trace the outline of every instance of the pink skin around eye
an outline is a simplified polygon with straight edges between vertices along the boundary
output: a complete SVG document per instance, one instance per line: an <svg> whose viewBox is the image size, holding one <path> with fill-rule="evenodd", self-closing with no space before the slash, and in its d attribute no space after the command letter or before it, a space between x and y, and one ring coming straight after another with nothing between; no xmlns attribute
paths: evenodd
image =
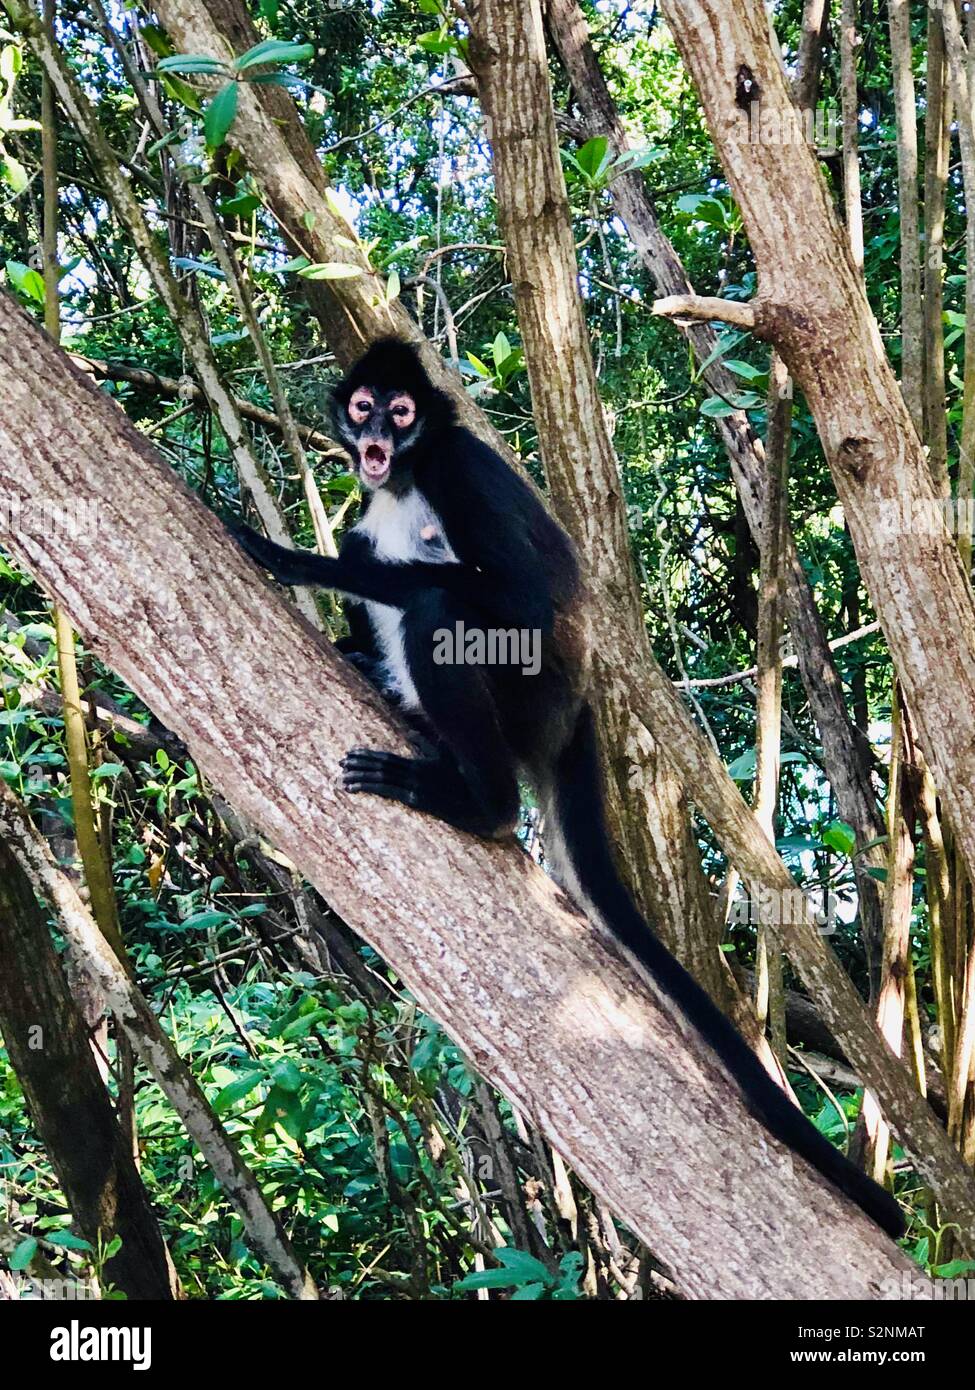
<svg viewBox="0 0 975 1390"><path fill-rule="evenodd" d="M373 405L373 398L367 392L356 392L350 400L348 409L351 417L355 420L360 421L368 417Z"/></svg>
<svg viewBox="0 0 975 1390"><path fill-rule="evenodd" d="M415 403L409 395L404 393L393 397L390 403L390 412L394 425L402 430L412 425L416 417Z"/></svg>

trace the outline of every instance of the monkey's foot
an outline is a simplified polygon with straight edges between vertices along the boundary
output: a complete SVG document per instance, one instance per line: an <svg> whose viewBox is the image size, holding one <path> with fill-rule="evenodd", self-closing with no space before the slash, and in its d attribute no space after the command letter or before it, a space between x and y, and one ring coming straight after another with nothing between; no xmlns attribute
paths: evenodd
<svg viewBox="0 0 975 1390"><path fill-rule="evenodd" d="M350 792L364 792L385 797L415 807L419 800L418 760L383 751L364 748L352 748L341 760L343 790Z"/></svg>

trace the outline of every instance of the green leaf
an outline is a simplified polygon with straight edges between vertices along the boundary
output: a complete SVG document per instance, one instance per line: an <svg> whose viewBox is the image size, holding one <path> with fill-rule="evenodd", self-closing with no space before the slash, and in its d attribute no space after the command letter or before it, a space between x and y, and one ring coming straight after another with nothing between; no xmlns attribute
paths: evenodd
<svg viewBox="0 0 975 1390"><path fill-rule="evenodd" d="M386 291L386 299L387 303L391 303L399 297L401 289L401 281L399 273L395 269L390 272L387 280Z"/></svg>
<svg viewBox="0 0 975 1390"><path fill-rule="evenodd" d="M276 268L276 273L289 273L298 272L308 267L310 263L307 257L301 255L290 260L283 265Z"/></svg>
<svg viewBox="0 0 975 1390"><path fill-rule="evenodd" d="M540 1280L544 1283L552 1283L552 1278L549 1269L535 1257L514 1247L500 1247L493 1252L505 1268L517 1275L519 1282L531 1280Z"/></svg>
<svg viewBox="0 0 975 1390"><path fill-rule="evenodd" d="M837 852L847 856L851 855L855 846L855 834L851 827L843 821L833 821L822 834L822 843Z"/></svg>
<svg viewBox="0 0 975 1390"><path fill-rule="evenodd" d="M156 55L164 58L172 55L173 46L167 35L159 26L152 24L141 25L140 33L150 50Z"/></svg>
<svg viewBox="0 0 975 1390"><path fill-rule="evenodd" d="M967 1274L975 1273L975 1262L961 1259L957 1259L940 1266L936 1266L933 1272L935 1276L943 1278L955 1278Z"/></svg>
<svg viewBox="0 0 975 1390"><path fill-rule="evenodd" d="M766 374L765 370L738 359L726 359L724 365L731 371L744 379L752 381L763 378Z"/></svg>
<svg viewBox="0 0 975 1390"><path fill-rule="evenodd" d="M12 86L21 70L23 59L21 49L15 44L5 46L0 52L0 75L8 86Z"/></svg>
<svg viewBox="0 0 975 1390"><path fill-rule="evenodd" d="M156 71L160 73L207 74L219 73L225 70L225 64L214 58L202 55L175 54L169 57L164 58L157 64Z"/></svg>
<svg viewBox="0 0 975 1390"><path fill-rule="evenodd" d="M208 105L204 119L204 132L208 148L216 149L223 144L236 116L239 96L239 85L233 81L226 84L216 95Z"/></svg>
<svg viewBox="0 0 975 1390"><path fill-rule="evenodd" d="M729 209L720 199L708 194L686 194L676 200L676 209L698 220L723 230L728 229Z"/></svg>
<svg viewBox="0 0 975 1390"><path fill-rule="evenodd" d="M699 408L700 414L712 419L724 418L735 413L737 408L719 396L710 396L703 401Z"/></svg>
<svg viewBox="0 0 975 1390"><path fill-rule="evenodd" d="M225 912L217 910L207 910L192 915L181 922L182 929L204 929L214 926L222 925L231 920L230 915Z"/></svg>
<svg viewBox="0 0 975 1390"><path fill-rule="evenodd" d="M43 278L38 272L18 261L7 260L5 266L9 282L22 294L43 306L45 301L45 290Z"/></svg>
<svg viewBox="0 0 975 1390"><path fill-rule="evenodd" d="M756 763L755 749L749 749L731 763L728 767L728 774L734 781L744 781L752 779L755 775Z"/></svg>
<svg viewBox="0 0 975 1390"><path fill-rule="evenodd" d="M493 374L486 364L472 353L468 352L467 355L468 360L474 368L478 375L485 378L490 378Z"/></svg>
<svg viewBox="0 0 975 1390"><path fill-rule="evenodd" d="M436 30L420 35L416 40L417 46L427 53L434 55L443 55L454 51L456 46L456 40L442 30Z"/></svg>
<svg viewBox="0 0 975 1390"><path fill-rule="evenodd" d="M248 192L240 192L234 196L223 200L218 205L219 210L222 214L243 217L250 216L261 204L261 200L258 195Z"/></svg>
<svg viewBox="0 0 975 1390"><path fill-rule="evenodd" d="M698 376L702 376L712 364L735 346L739 342L743 340L746 335L737 330L728 330L720 335L714 348L698 369Z"/></svg>
<svg viewBox="0 0 975 1390"><path fill-rule="evenodd" d="M297 273L301 276L313 280L335 280L356 278L364 273L361 267L345 262L312 263Z"/></svg>
<svg viewBox="0 0 975 1390"><path fill-rule="evenodd" d="M8 1259L10 1271L17 1272L27 1270L38 1248L38 1240L32 1237L27 1237L18 1243Z"/></svg>
<svg viewBox="0 0 975 1390"><path fill-rule="evenodd" d="M72 1250L92 1252L93 1248L89 1242L74 1234L69 1230L62 1230L44 1237L49 1243L57 1247Z"/></svg>
<svg viewBox="0 0 975 1390"><path fill-rule="evenodd" d="M252 1070L237 1078L222 1089L217 1096L213 1103L214 1110L222 1111L251 1093L265 1078L265 1074L261 1071Z"/></svg>
<svg viewBox="0 0 975 1390"><path fill-rule="evenodd" d="M540 1283L534 1283L522 1286L513 1293L510 1301L532 1301L540 1299L545 1290L546 1286Z"/></svg>
<svg viewBox="0 0 975 1390"><path fill-rule="evenodd" d="M307 61L315 56L315 46L309 42L301 44L273 39L269 39L257 44L238 58L233 65L236 71L245 72L251 67L267 64L281 64Z"/></svg>
<svg viewBox="0 0 975 1390"><path fill-rule="evenodd" d="M595 180L602 169L607 160L609 142L607 136L596 136L587 141L576 153L575 158L576 162L586 176L591 180Z"/></svg>
<svg viewBox="0 0 975 1390"><path fill-rule="evenodd" d="M123 764L119 763L106 763L100 765L92 770L91 777L92 782L118 777L125 769Z"/></svg>
<svg viewBox="0 0 975 1390"><path fill-rule="evenodd" d="M192 86L181 78L173 74L160 74L160 83L165 93L178 103L197 114L201 113L202 109L200 95Z"/></svg>
<svg viewBox="0 0 975 1390"><path fill-rule="evenodd" d="M503 332L499 332L496 337L492 345L492 355L496 367L498 367L511 355L512 349L509 341Z"/></svg>
<svg viewBox="0 0 975 1390"><path fill-rule="evenodd" d="M455 1291L462 1292L471 1291L483 1288L504 1288L516 1286L518 1281L507 1269L491 1269L482 1271L477 1271L454 1283L453 1287Z"/></svg>
<svg viewBox="0 0 975 1390"><path fill-rule="evenodd" d="M29 177L25 168L19 161L7 153L4 153L0 170L0 175L5 183L17 194L22 193L29 183Z"/></svg>
<svg viewBox="0 0 975 1390"><path fill-rule="evenodd" d="M271 1081L279 1089L290 1094L295 1094L300 1090L302 1082L301 1073L296 1064L289 1058L284 1058L274 1065L271 1074Z"/></svg>
<svg viewBox="0 0 975 1390"><path fill-rule="evenodd" d="M206 274L216 279L226 279L223 270L212 262L201 261L190 257L178 257L173 260L174 265L180 268Z"/></svg>
<svg viewBox="0 0 975 1390"><path fill-rule="evenodd" d="M642 169L663 158L666 153L664 149L649 147L640 148L624 151L614 162L612 168L614 174L632 170Z"/></svg>

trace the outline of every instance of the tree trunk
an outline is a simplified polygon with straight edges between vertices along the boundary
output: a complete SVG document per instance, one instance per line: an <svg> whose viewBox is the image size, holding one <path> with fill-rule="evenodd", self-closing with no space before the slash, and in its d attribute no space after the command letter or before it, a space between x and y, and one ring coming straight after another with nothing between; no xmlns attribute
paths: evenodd
<svg viewBox="0 0 975 1390"><path fill-rule="evenodd" d="M129 1299L172 1299L176 1280L157 1222L94 1059L86 1027L69 990L45 920L26 877L7 845L0 839L0 1031L35 1124L79 1228L95 1252L120 1236L121 1248L104 1266L104 1281L115 1285Z"/></svg>
<svg viewBox="0 0 975 1390"><path fill-rule="evenodd" d="M900 1290L903 1275L918 1272L878 1229L756 1124L710 1051L685 1036L642 979L571 906L539 869L513 846L479 842L391 802L341 792L338 759L351 743L406 747L378 698L272 590L124 416L3 295L0 299L0 444L4 458L0 514L17 516L5 544L55 594L104 661L183 739L206 776L310 877L343 916L399 973L422 1007L441 1022L482 1072L533 1120L598 1195L673 1268L681 1290L698 1298L870 1298ZM57 534L35 498L70 497L96 504L97 530Z"/></svg>

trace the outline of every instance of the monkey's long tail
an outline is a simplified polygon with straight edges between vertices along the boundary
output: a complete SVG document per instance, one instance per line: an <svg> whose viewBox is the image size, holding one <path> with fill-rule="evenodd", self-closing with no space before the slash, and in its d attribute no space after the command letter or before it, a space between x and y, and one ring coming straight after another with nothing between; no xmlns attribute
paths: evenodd
<svg viewBox="0 0 975 1390"><path fill-rule="evenodd" d="M834 1148L771 1078L742 1036L703 990L654 935L619 878L612 857L603 810L600 769L591 709L584 705L573 734L558 762L553 798L559 851L566 857L566 886L584 909L591 909L646 969L661 992L670 998L738 1084L749 1109L771 1134L801 1156L895 1239L904 1233L905 1222L897 1201Z"/></svg>

